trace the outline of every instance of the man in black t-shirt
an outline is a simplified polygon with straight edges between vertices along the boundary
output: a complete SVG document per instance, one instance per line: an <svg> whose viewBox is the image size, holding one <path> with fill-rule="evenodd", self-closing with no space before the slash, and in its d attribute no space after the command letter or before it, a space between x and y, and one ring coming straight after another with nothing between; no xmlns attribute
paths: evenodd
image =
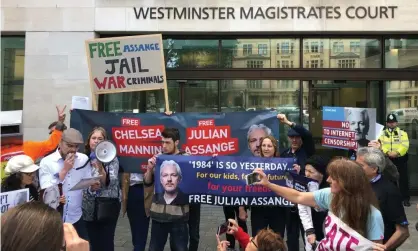
<svg viewBox="0 0 418 251"><path fill-rule="evenodd" d="M379 208L383 217L385 227L384 232L384 245L386 245L386 251L395 250L404 243L404 242L409 236L408 223L402 203L403 199L397 186L391 182L385 177L381 175L385 166L385 157L381 150L371 147L358 148L356 162L361 165L370 181L379 203Z"/></svg>

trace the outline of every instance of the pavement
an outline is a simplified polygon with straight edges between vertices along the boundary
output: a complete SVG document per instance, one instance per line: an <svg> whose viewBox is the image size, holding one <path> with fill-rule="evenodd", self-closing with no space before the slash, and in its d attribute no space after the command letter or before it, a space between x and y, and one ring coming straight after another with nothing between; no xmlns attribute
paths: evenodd
<svg viewBox="0 0 418 251"><path fill-rule="evenodd" d="M206 205L202 205L200 232L200 240L199 251L216 251L216 239L215 235L217 227L220 224L224 221L224 217L222 207ZM415 225L418 221L418 213L416 210L416 205L418 202L418 197L414 197L411 201L412 206L408 208L405 208L410 225L409 226L410 237L405 242L397 251L414 251L418 250L418 232L415 228ZM131 236L129 224L127 217L121 217L118 222L115 238L115 251L132 251L133 249L131 241ZM164 251L169 251L168 240ZM148 244L149 242L150 233L148 236ZM301 251L303 247L301 240ZM247 222L251 222L249 218Z"/></svg>

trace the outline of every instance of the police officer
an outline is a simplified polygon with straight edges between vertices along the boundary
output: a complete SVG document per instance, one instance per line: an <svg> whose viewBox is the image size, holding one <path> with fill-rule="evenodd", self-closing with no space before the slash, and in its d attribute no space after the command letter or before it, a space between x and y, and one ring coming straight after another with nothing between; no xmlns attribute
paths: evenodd
<svg viewBox="0 0 418 251"><path fill-rule="evenodd" d="M382 145L382 150L385 155L389 157L391 161L395 164L398 170L400 176L399 181L399 185L401 193L403 198L403 202L404 206L408 207L410 206L409 185L409 180L407 166L408 157L409 143L408 135L405 131L401 130L398 126L398 122L395 114L392 113L387 116L386 127L381 134L379 138Z"/></svg>

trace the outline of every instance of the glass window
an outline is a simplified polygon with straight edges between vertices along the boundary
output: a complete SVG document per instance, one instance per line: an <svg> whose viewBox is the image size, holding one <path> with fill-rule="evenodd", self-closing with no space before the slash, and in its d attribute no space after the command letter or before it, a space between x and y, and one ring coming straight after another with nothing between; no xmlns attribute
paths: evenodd
<svg viewBox="0 0 418 251"><path fill-rule="evenodd" d="M185 112L218 112L218 80L188 80L184 86L184 96Z"/></svg>
<svg viewBox="0 0 418 251"><path fill-rule="evenodd" d="M309 38L303 39L304 47L304 51L303 60L307 63L303 64L305 68L381 68L380 47L380 41L376 39L334 39Z"/></svg>
<svg viewBox="0 0 418 251"><path fill-rule="evenodd" d="M163 42L164 50L164 54L167 68L218 68L219 46L219 40L187 40L165 39ZM231 54L233 51L231 49Z"/></svg>
<svg viewBox="0 0 418 251"><path fill-rule="evenodd" d="M383 111L382 110L382 98L380 93L383 93L383 88L385 88L383 82L381 81L370 81L370 87L369 106L372 108L376 108L376 119L377 123L383 123L384 121L383 115L386 118L386 116L382 114L385 112Z"/></svg>
<svg viewBox="0 0 418 251"><path fill-rule="evenodd" d="M243 55L245 56L249 55L252 55L252 44L244 44L243 47Z"/></svg>
<svg viewBox="0 0 418 251"><path fill-rule="evenodd" d="M23 108L23 95L24 73L25 47L25 38L21 37L1 37L1 77L1 111L22 110Z"/></svg>
<svg viewBox="0 0 418 251"><path fill-rule="evenodd" d="M283 39L246 39L222 40L221 57L221 67L226 68L299 68L299 39L291 38L287 39ZM261 61L257 65L262 67L248 67L250 61ZM282 65L282 61L286 61L289 63Z"/></svg>
<svg viewBox="0 0 418 251"><path fill-rule="evenodd" d="M289 120L299 123L300 121L298 101L299 102L300 81L298 80L221 80L220 88L221 96L221 112L245 111L266 110L275 110L278 112L286 114ZM288 128L281 125L279 130L280 134L279 140L281 147L288 147L287 136L287 130Z"/></svg>
<svg viewBox="0 0 418 251"><path fill-rule="evenodd" d="M408 169L410 176L411 188L418 189L418 169L416 169L416 164L418 161L418 80L413 80L409 81L386 81L386 104L387 102L386 110L386 114L393 113L397 116L398 126L408 134L410 146L409 147L409 154Z"/></svg>
<svg viewBox="0 0 418 251"><path fill-rule="evenodd" d="M309 124L309 129L313 136L316 146L316 154L322 155L330 157L338 155L341 156L347 156L347 151L322 146L322 140L323 130L322 119L323 106L356 107L367 107L367 86L366 81L340 81L318 80L312 80L310 87L308 81L304 81L303 90L304 95L303 106L303 118L304 124ZM308 96L309 90L311 93L311 100L308 100Z"/></svg>
<svg viewBox="0 0 418 251"><path fill-rule="evenodd" d="M264 63L264 62L260 60L249 60L251 61L247 61L247 67L245 68L265 68L263 67Z"/></svg>
<svg viewBox="0 0 418 251"><path fill-rule="evenodd" d="M133 92L126 92L122 93L106 94L100 95L103 100L103 110L109 112L142 112L140 113L149 112L165 112L165 107L164 90L151 90L153 91ZM168 98L170 103L169 107L172 112L180 111L179 86L179 82L168 80Z"/></svg>
<svg viewBox="0 0 418 251"><path fill-rule="evenodd" d="M385 39L385 68L418 68L418 39Z"/></svg>
<svg viewBox="0 0 418 251"><path fill-rule="evenodd" d="M268 48L267 44L259 44L258 47L258 54L261 55L267 55L268 49Z"/></svg>

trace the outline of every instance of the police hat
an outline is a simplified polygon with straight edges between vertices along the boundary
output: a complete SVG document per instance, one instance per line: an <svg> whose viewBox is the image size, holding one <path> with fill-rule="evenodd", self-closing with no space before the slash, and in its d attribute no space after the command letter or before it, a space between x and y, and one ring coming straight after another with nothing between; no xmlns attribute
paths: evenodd
<svg viewBox="0 0 418 251"><path fill-rule="evenodd" d="M398 122L395 114L391 113L389 114L388 115L386 121L387 123Z"/></svg>

